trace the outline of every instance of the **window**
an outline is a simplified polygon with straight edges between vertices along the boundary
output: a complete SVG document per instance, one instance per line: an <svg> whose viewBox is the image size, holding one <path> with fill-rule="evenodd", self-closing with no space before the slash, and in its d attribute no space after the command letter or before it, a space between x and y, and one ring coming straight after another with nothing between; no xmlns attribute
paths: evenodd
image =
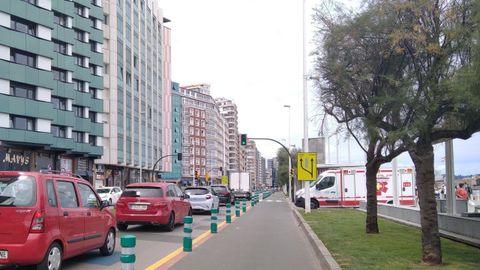
<svg viewBox="0 0 480 270"><path fill-rule="evenodd" d="M81 5L77 4L74 5L75 13L77 14L84 17L85 15L85 7Z"/></svg>
<svg viewBox="0 0 480 270"><path fill-rule="evenodd" d="M66 127L62 126L51 125L51 132L54 137L66 138Z"/></svg>
<svg viewBox="0 0 480 270"><path fill-rule="evenodd" d="M176 192L173 185L169 185L167 188L167 197L176 197Z"/></svg>
<svg viewBox="0 0 480 270"><path fill-rule="evenodd" d="M96 72L96 65L90 64L90 71L92 75L97 75Z"/></svg>
<svg viewBox="0 0 480 270"><path fill-rule="evenodd" d="M104 74L109 74L109 64L105 63L104 64Z"/></svg>
<svg viewBox="0 0 480 270"><path fill-rule="evenodd" d="M316 185L316 189L319 190L321 190L329 188L334 186L335 182L335 177L331 176L329 176L324 178Z"/></svg>
<svg viewBox="0 0 480 270"><path fill-rule="evenodd" d="M79 66L83 67L84 63L84 57L78 54L72 54L72 55L74 58L74 64L78 65Z"/></svg>
<svg viewBox="0 0 480 270"><path fill-rule="evenodd" d="M36 67L36 56L33 54L11 48L10 51L10 61L19 64L26 65L32 67Z"/></svg>
<svg viewBox="0 0 480 270"><path fill-rule="evenodd" d="M89 89L89 93L90 93L92 98L94 99L98 98L96 97L97 89L95 88L90 87Z"/></svg>
<svg viewBox="0 0 480 270"><path fill-rule="evenodd" d="M96 18L92 17L89 18L91 22L91 26L92 28L96 28Z"/></svg>
<svg viewBox="0 0 480 270"><path fill-rule="evenodd" d="M53 207L57 207L57 201L55 193L54 185L52 180L47 180L46 184L47 188L47 194L48 202L49 206Z"/></svg>
<svg viewBox="0 0 480 270"><path fill-rule="evenodd" d="M34 131L35 129L35 120L34 118L26 117L22 116L10 115L10 128L25 130Z"/></svg>
<svg viewBox="0 0 480 270"><path fill-rule="evenodd" d="M80 41L83 42L84 42L85 38L85 32L81 30L77 29L74 29L75 34L75 38Z"/></svg>
<svg viewBox="0 0 480 270"><path fill-rule="evenodd" d="M57 184L58 192L59 196L60 204L62 208L78 208L78 203L75 190L74 185L72 182L62 181L58 181Z"/></svg>
<svg viewBox="0 0 480 270"><path fill-rule="evenodd" d="M62 110L66 110L67 106L67 100L66 98L56 97L52 96L51 98L53 105L54 109Z"/></svg>
<svg viewBox="0 0 480 270"><path fill-rule="evenodd" d="M105 25L108 25L109 23L109 15L108 14L104 14L104 20L103 21Z"/></svg>
<svg viewBox="0 0 480 270"><path fill-rule="evenodd" d="M84 82L79 80L74 79L72 80L73 84L73 89L77 91L83 92L84 84Z"/></svg>
<svg viewBox="0 0 480 270"><path fill-rule="evenodd" d="M61 41L55 40L53 40L54 44L54 51L65 55L67 54L67 43Z"/></svg>
<svg viewBox="0 0 480 270"><path fill-rule="evenodd" d="M67 71L55 68L52 67L52 72L55 80L63 82L67 82Z"/></svg>
<svg viewBox="0 0 480 270"><path fill-rule="evenodd" d="M11 29L28 34L34 36L36 35L36 24L32 22L13 16L11 16Z"/></svg>
<svg viewBox="0 0 480 270"><path fill-rule="evenodd" d="M55 23L62 26L66 27L67 25L67 17L69 17L65 15L57 12L54 12L54 23Z"/></svg>
<svg viewBox="0 0 480 270"><path fill-rule="evenodd" d="M97 42L93 41L90 41L90 43L91 51L96 52L97 52L97 50L96 46Z"/></svg>
<svg viewBox="0 0 480 270"><path fill-rule="evenodd" d="M84 133L82 132L76 131L72 131L72 139L76 142L80 143L84 143Z"/></svg>
<svg viewBox="0 0 480 270"><path fill-rule="evenodd" d="M33 86L21 83L11 81L10 84L10 95L20 97L31 99L35 100L35 93L36 88Z"/></svg>
<svg viewBox="0 0 480 270"><path fill-rule="evenodd" d="M96 120L96 112L92 111L89 111L89 119L92 121L90 122L94 122L95 124Z"/></svg>
<svg viewBox="0 0 480 270"><path fill-rule="evenodd" d="M89 208L96 208L100 207L100 202L96 196L94 191L87 185L79 183L78 185L81 198L82 207Z"/></svg>
<svg viewBox="0 0 480 270"><path fill-rule="evenodd" d="M96 136L92 135L89 135L89 144L92 146L96 146Z"/></svg>
<svg viewBox="0 0 480 270"><path fill-rule="evenodd" d="M79 117L83 118L84 116L84 107L80 106L73 105L72 108L73 111L75 116L78 117Z"/></svg>

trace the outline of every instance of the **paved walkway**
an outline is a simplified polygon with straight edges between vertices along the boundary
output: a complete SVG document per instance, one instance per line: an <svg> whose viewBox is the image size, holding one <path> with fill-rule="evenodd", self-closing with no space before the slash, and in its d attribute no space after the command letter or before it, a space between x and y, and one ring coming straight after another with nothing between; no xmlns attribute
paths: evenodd
<svg viewBox="0 0 480 270"><path fill-rule="evenodd" d="M249 269L301 270L321 269L319 262L308 240L300 227L282 193L276 193L248 211L242 216L224 228L217 234L213 235L207 240L173 265L168 269L181 270L201 269L199 270L216 269L242 270Z"/></svg>

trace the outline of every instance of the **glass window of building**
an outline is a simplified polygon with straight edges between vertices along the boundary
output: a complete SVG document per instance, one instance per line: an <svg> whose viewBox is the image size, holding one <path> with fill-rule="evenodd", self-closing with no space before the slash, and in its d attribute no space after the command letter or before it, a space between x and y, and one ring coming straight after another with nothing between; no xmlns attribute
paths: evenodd
<svg viewBox="0 0 480 270"><path fill-rule="evenodd" d="M55 80L63 82L67 82L67 71L55 68L52 68L52 71L54 79Z"/></svg>
<svg viewBox="0 0 480 270"><path fill-rule="evenodd" d="M65 55L67 54L67 43L58 40L54 40L53 38L54 47L54 51Z"/></svg>
<svg viewBox="0 0 480 270"><path fill-rule="evenodd" d="M26 65L32 67L36 67L36 56L33 54L11 48L10 51L10 61L15 63L17 64Z"/></svg>
<svg viewBox="0 0 480 270"><path fill-rule="evenodd" d="M22 116L10 115L10 128L19 129L23 130L34 131L35 129L35 120L34 118Z"/></svg>
<svg viewBox="0 0 480 270"><path fill-rule="evenodd" d="M54 109L65 110L66 110L67 104L67 100L65 98L57 97L52 96L51 99Z"/></svg>
<svg viewBox="0 0 480 270"><path fill-rule="evenodd" d="M66 138L66 127L63 126L51 125L51 132L54 137Z"/></svg>
<svg viewBox="0 0 480 270"><path fill-rule="evenodd" d="M11 23L11 29L28 34L34 36L36 35L36 24L32 22L13 16L11 16L10 25Z"/></svg>
<svg viewBox="0 0 480 270"><path fill-rule="evenodd" d="M89 111L89 118L91 121L91 122L95 123L96 121L96 112L92 111Z"/></svg>
<svg viewBox="0 0 480 270"><path fill-rule="evenodd" d="M84 61L84 57L78 54L72 54L72 55L74 58L74 64L78 65L79 66L83 67Z"/></svg>
<svg viewBox="0 0 480 270"><path fill-rule="evenodd" d="M67 25L67 17L69 17L65 15L57 12L54 12L54 23L55 23L62 26L66 27Z"/></svg>
<svg viewBox="0 0 480 270"><path fill-rule="evenodd" d="M83 42L84 42L85 32L81 30L77 29L74 29L75 34L75 38L80 41Z"/></svg>
<svg viewBox="0 0 480 270"><path fill-rule="evenodd" d="M72 105L72 109L74 113L75 116L78 117L83 118L84 116L84 107L75 105Z"/></svg>
<svg viewBox="0 0 480 270"><path fill-rule="evenodd" d="M86 12L85 11L85 7L76 3L74 5L75 13L80 16L85 17Z"/></svg>
<svg viewBox="0 0 480 270"><path fill-rule="evenodd" d="M92 135L89 135L89 144L92 146L96 146L96 136Z"/></svg>
<svg viewBox="0 0 480 270"><path fill-rule="evenodd" d="M20 97L26 98L34 100L35 98L36 87L34 86L16 82L11 81L10 84L10 95Z"/></svg>
<svg viewBox="0 0 480 270"><path fill-rule="evenodd" d="M72 80L73 84L73 89L77 91L83 92L84 82L79 80L74 79Z"/></svg>
<svg viewBox="0 0 480 270"><path fill-rule="evenodd" d="M76 142L80 143L84 143L84 133L79 131L72 131L72 139Z"/></svg>

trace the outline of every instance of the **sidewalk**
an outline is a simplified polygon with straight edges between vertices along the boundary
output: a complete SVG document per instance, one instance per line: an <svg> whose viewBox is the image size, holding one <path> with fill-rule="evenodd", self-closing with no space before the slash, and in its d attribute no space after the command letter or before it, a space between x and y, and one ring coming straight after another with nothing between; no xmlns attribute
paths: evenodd
<svg viewBox="0 0 480 270"><path fill-rule="evenodd" d="M227 269L231 270L258 269L268 269L283 270L300 269L305 270L322 269L309 241L300 226L283 194L276 193L252 208L232 223L224 227L219 233L212 236L169 268L174 270L211 269Z"/></svg>

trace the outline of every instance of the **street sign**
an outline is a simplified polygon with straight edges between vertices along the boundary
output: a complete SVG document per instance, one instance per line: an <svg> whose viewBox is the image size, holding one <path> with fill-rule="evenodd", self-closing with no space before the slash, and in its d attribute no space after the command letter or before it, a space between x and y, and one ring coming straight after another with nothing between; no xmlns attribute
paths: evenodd
<svg viewBox="0 0 480 270"><path fill-rule="evenodd" d="M221 179L221 184L224 185L228 185L228 177L226 176L222 176Z"/></svg>
<svg viewBox="0 0 480 270"><path fill-rule="evenodd" d="M311 181L316 180L317 176L317 165L316 152L299 152L297 155L297 170L298 174L297 179L300 180L307 181Z"/></svg>

